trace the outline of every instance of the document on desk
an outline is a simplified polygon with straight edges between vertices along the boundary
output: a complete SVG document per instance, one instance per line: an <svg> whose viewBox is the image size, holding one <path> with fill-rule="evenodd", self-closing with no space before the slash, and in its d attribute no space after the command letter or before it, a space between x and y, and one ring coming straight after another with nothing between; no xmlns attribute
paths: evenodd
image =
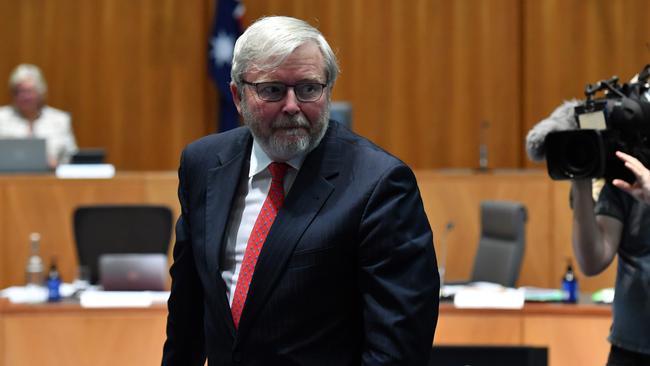
<svg viewBox="0 0 650 366"><path fill-rule="evenodd" d="M111 164L61 164L56 169L55 174L57 178L62 179L109 179L115 177L115 167Z"/></svg>
<svg viewBox="0 0 650 366"><path fill-rule="evenodd" d="M463 287L456 292L454 298L454 306L458 308L483 308L506 309L519 309L523 308L525 301L525 291L522 289L509 288L494 284L476 284Z"/></svg>
<svg viewBox="0 0 650 366"><path fill-rule="evenodd" d="M30 303L28 304L42 303L46 302L48 297L48 291L46 287L40 286L13 286L0 291L0 297L8 298L10 302L15 303Z"/></svg>
<svg viewBox="0 0 650 366"><path fill-rule="evenodd" d="M561 289L545 288L527 286L522 288L525 292L525 300L533 302L562 302L566 295Z"/></svg>
<svg viewBox="0 0 650 366"><path fill-rule="evenodd" d="M169 292L143 291L85 291L80 296L80 303L82 307L91 308L104 308L127 307L148 307L156 303L162 303L166 302L169 296Z"/></svg>

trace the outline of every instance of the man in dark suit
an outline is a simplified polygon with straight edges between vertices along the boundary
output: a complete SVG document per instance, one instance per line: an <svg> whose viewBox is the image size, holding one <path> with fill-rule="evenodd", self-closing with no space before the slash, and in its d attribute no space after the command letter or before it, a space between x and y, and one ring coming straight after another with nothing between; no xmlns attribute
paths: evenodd
<svg viewBox="0 0 650 366"><path fill-rule="evenodd" d="M245 126L221 134L208 136L189 145L183 153L179 170L179 197L182 213L177 223L172 282L163 365L202 365L207 357L210 365L397 365L414 366L427 364L437 320L439 281L430 227L422 203L414 174L404 163L329 118L330 96L339 69L333 52L320 32L303 21L286 17L269 17L256 21L237 41L234 51L231 90Z"/></svg>

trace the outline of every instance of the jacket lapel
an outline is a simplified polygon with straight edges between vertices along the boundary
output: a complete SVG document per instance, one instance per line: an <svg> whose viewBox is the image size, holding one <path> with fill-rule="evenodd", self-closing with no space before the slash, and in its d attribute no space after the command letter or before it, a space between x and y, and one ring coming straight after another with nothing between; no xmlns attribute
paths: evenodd
<svg viewBox="0 0 650 366"><path fill-rule="evenodd" d="M247 163L252 141L250 134L246 133L237 143L233 144L234 148L218 155L215 167L208 170L206 181L205 243L206 247L207 264L212 277L219 276L221 250L225 236L225 231L234 197L239 186L242 170Z"/></svg>
<svg viewBox="0 0 650 366"><path fill-rule="evenodd" d="M236 342L240 341L242 337L250 328L256 315L259 311L275 286L301 236L313 221L335 188L331 181L338 174L340 161L339 156L340 147L336 140L329 136L334 132L330 129L317 148L307 157L272 226L258 258L247 296L240 323Z"/></svg>
<svg viewBox="0 0 650 366"><path fill-rule="evenodd" d="M226 294L225 287L219 272L223 245L226 237L225 233L234 197L239 186L242 171L247 164L252 141L251 135L247 133L238 143L234 144L235 148L217 156L217 162L214 168L208 170L206 181L205 234L205 243L206 263L210 278L214 279L216 299L221 313L226 324L234 335L234 325L230 313L230 308Z"/></svg>

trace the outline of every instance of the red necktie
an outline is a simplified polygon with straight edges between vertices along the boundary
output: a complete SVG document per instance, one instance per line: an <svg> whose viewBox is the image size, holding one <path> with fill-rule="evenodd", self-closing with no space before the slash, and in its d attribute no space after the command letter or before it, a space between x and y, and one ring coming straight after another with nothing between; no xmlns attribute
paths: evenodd
<svg viewBox="0 0 650 366"><path fill-rule="evenodd" d="M271 185L266 199L257 218L250 236L248 240L243 260L240 269L239 275L233 300L231 307L231 311L235 326L237 329L242 312L251 280L259 254L264 243L267 235L284 200L284 193L283 180L289 165L282 163L273 162L268 167L271 173L272 177Z"/></svg>

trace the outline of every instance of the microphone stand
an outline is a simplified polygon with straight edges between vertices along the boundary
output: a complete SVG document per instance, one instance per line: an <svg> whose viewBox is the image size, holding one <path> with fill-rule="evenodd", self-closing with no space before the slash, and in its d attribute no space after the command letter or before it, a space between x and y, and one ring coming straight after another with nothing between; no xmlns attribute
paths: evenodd
<svg viewBox="0 0 650 366"><path fill-rule="evenodd" d="M488 130L490 126L488 121L485 120L481 122L480 128L479 145L479 171L488 171L488 145L487 141L488 137Z"/></svg>
<svg viewBox="0 0 650 366"><path fill-rule="evenodd" d="M441 251L440 256L440 263L438 269L440 280L440 290L442 295L442 289L444 285L445 274L446 270L447 245L447 237L450 232L454 229L455 225L454 221L449 221L446 225L441 237L440 246Z"/></svg>

